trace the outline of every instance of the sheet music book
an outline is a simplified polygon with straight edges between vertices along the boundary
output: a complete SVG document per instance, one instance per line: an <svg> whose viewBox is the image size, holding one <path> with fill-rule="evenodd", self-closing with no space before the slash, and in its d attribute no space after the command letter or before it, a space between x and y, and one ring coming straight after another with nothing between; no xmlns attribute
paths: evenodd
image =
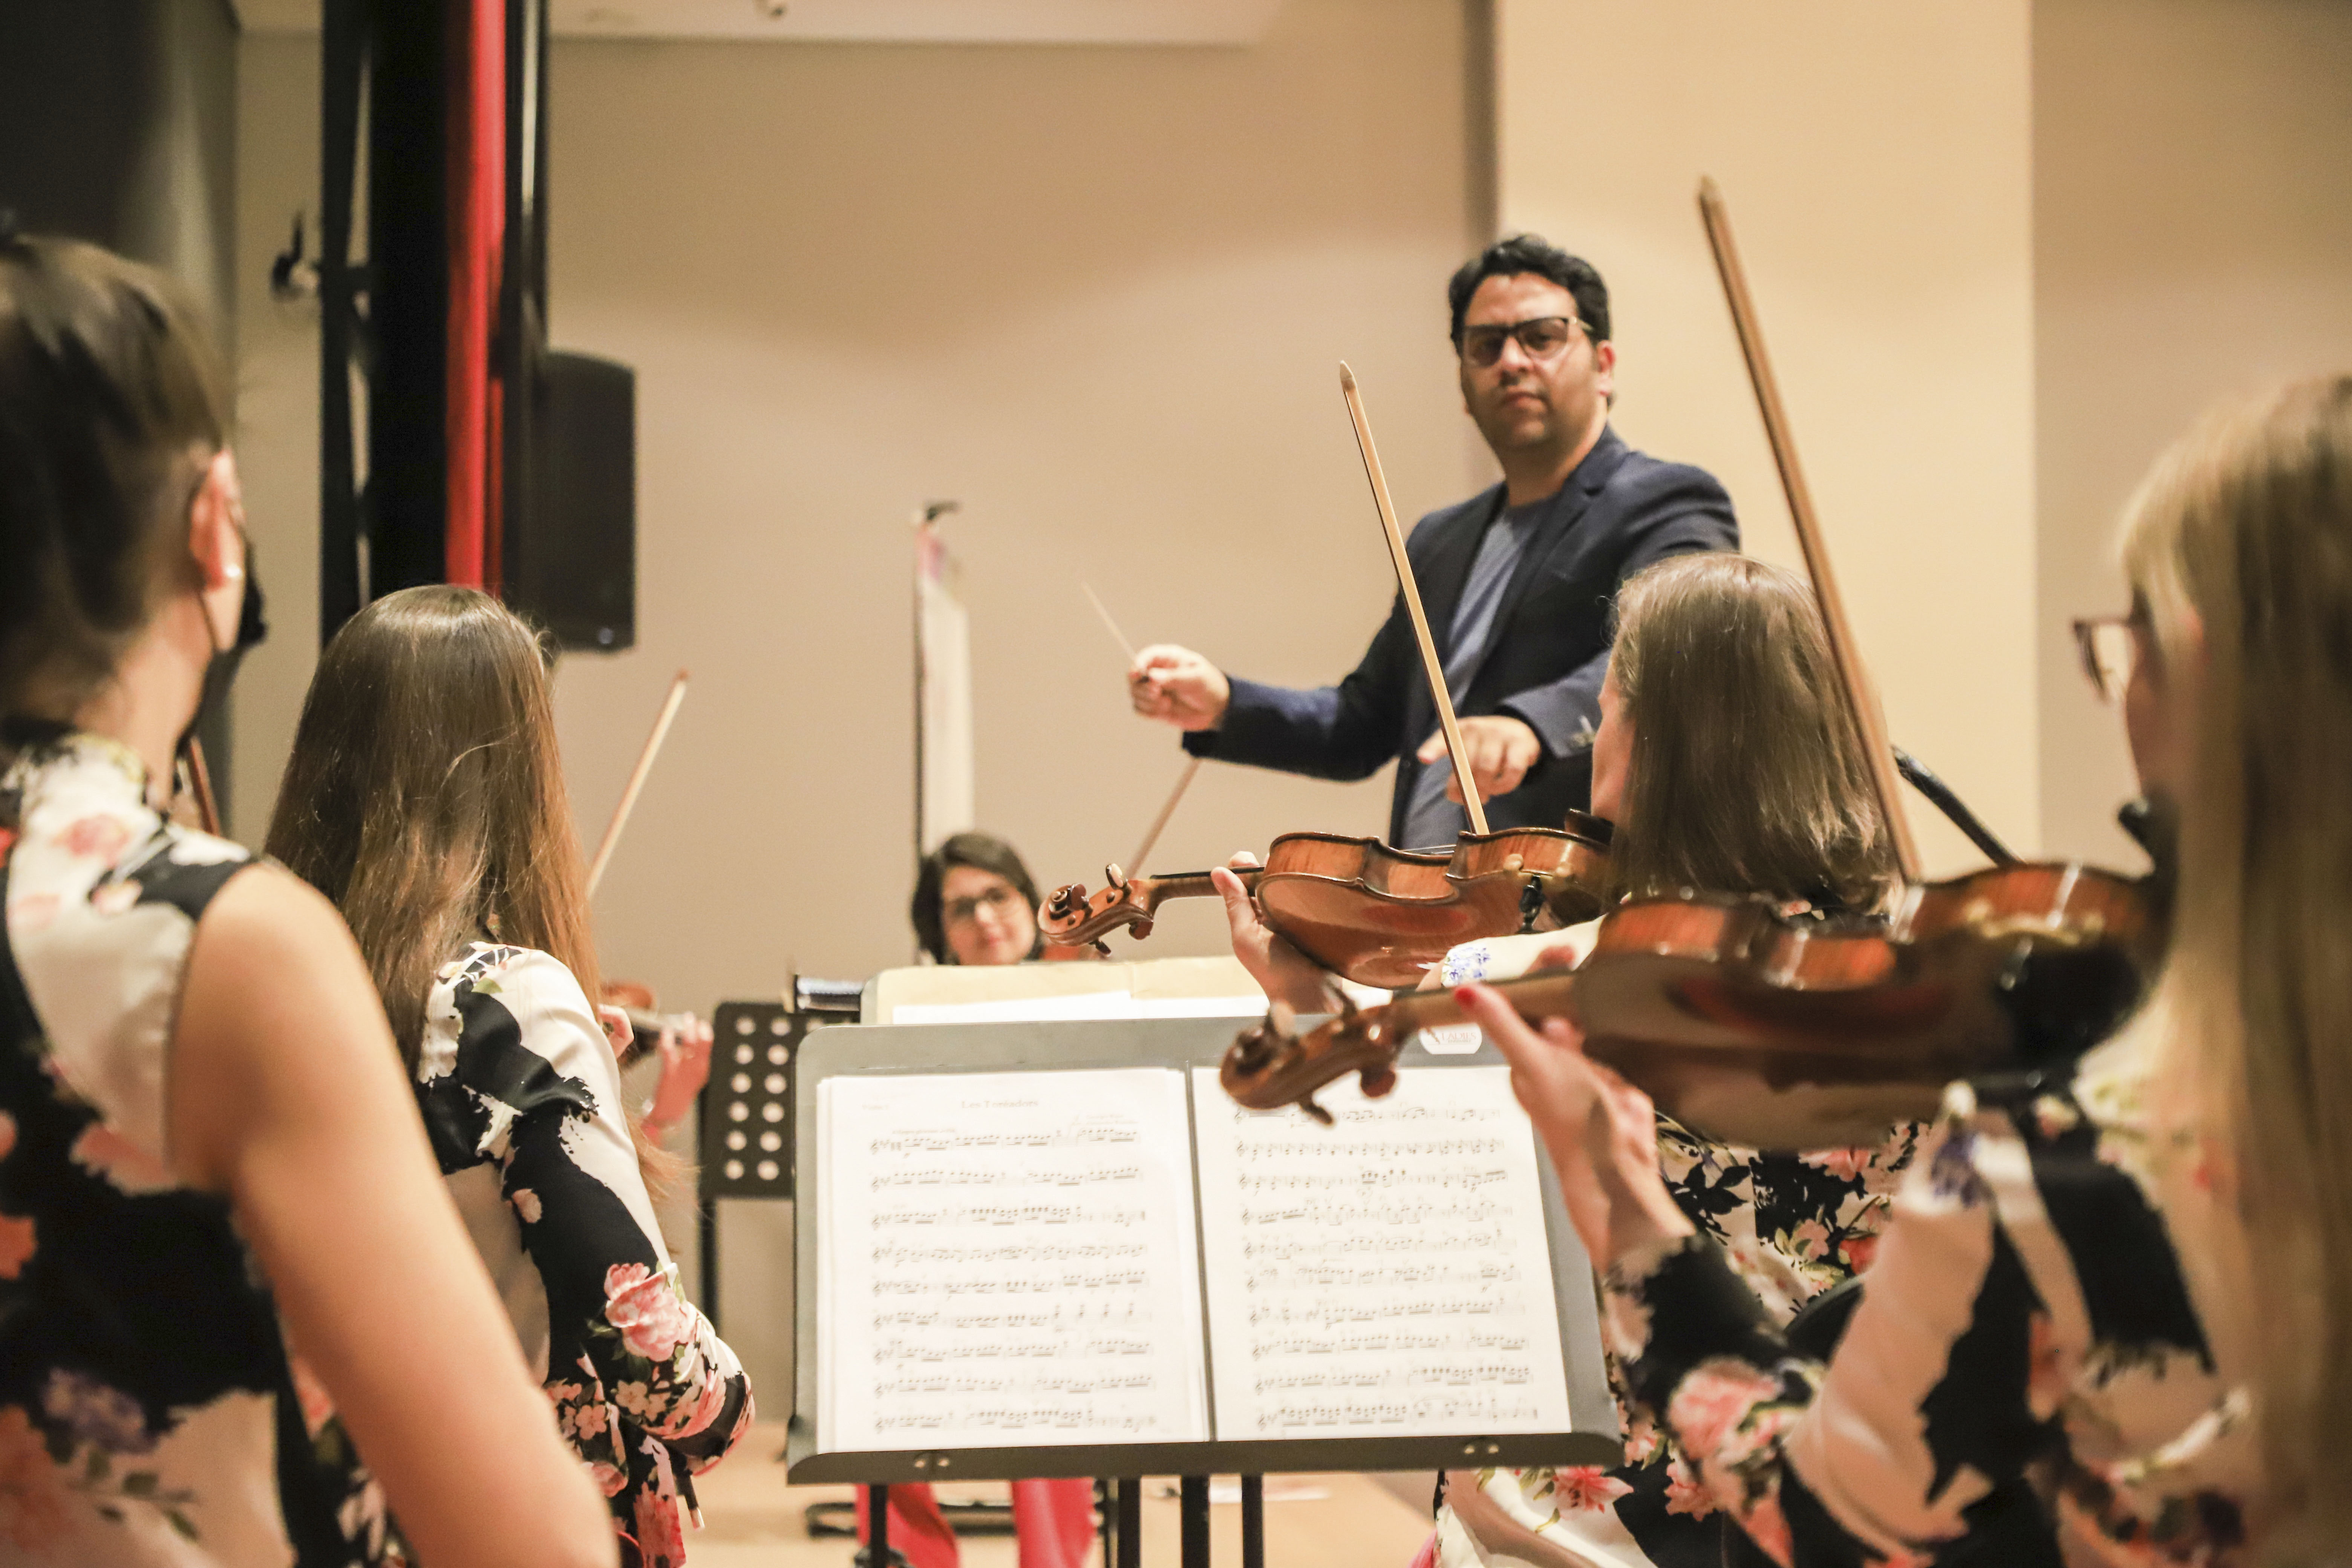
<svg viewBox="0 0 2352 1568"><path fill-rule="evenodd" d="M817 1084L817 1131L824 1177L819 1210L818 1447L821 1452L1556 1433L1572 1428L1539 1166L1503 1066L1404 1068L1390 1098L1368 1101L1349 1084L1319 1094L1338 1125L1234 1107L1211 1069L1175 1067L828 1076Z"/></svg>
<svg viewBox="0 0 2352 1568"><path fill-rule="evenodd" d="M829 1078L820 1085L820 1134L828 1187L820 1220L824 1300L820 1323L819 1426L826 1450L1207 1440L1208 1432L1196 1237L1183 1076L1172 1067Z"/></svg>
<svg viewBox="0 0 2352 1568"><path fill-rule="evenodd" d="M1510 1093L1507 1067L1402 1068L1390 1096L1368 1100L1351 1079L1317 1093L1336 1124L1324 1128L1294 1107L1274 1114L1243 1110L1223 1093L1215 1068L1194 1068L1200 1184L1218 1436L1223 1439L1557 1432L1571 1426L1533 1131Z"/></svg>

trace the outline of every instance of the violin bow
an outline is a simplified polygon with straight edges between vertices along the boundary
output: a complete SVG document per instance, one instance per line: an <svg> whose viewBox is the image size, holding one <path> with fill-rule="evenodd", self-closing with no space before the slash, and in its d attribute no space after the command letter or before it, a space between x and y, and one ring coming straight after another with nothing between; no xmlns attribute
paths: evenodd
<svg viewBox="0 0 2352 1568"><path fill-rule="evenodd" d="M1816 595L1840 684L1862 740L1876 801L1893 838L1901 873L1906 883L1921 879L1920 861L1898 787L1894 754L1870 679L1853 634L1797 453L1719 188L1710 177L1702 177L1698 194L1699 209L1801 547Z"/></svg>
<svg viewBox="0 0 2352 1568"><path fill-rule="evenodd" d="M1178 781L1150 825L1132 859L1123 868L1123 874L1130 879L1142 874L1146 858L1192 784L1203 758L1192 756ZM1111 637L1126 654L1131 668L1137 652L1091 584L1081 582L1081 587Z"/></svg>
<svg viewBox="0 0 2352 1568"><path fill-rule="evenodd" d="M592 897L614 850L651 768L683 700L689 674L682 668L675 677L587 871L586 891Z"/></svg>
<svg viewBox="0 0 2352 1568"><path fill-rule="evenodd" d="M1432 693L1472 831L1482 836L1490 831L1463 746L1456 715L1387 486L1355 379L1344 361L1340 366L1341 387L1399 582L1412 623Z"/></svg>

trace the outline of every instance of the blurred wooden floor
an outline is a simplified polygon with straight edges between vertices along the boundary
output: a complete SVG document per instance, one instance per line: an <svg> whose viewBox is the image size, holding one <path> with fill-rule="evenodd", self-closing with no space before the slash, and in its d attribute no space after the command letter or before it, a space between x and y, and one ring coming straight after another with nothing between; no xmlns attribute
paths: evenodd
<svg viewBox="0 0 2352 1568"><path fill-rule="evenodd" d="M850 1568L856 1542L847 1537L808 1538L803 1512L811 1502L850 1499L853 1489L838 1486L787 1487L778 1456L784 1443L782 1425L754 1427L732 1457L697 1482L707 1528L687 1537L689 1568ZM1269 1477L1265 1514L1267 1568L1407 1568L1430 1531L1424 1485L1418 1504L1402 1496L1419 1483L1336 1474ZM1176 1568L1180 1546L1179 1504L1155 1481L1148 1484L1142 1510L1144 1568ZM1211 1525L1214 1568L1239 1568L1239 1506L1213 1500ZM964 1539L960 1544L962 1568L1018 1568L1015 1542L1004 1536ZM942 1500L1003 1497L1002 1485L961 1483L939 1487Z"/></svg>

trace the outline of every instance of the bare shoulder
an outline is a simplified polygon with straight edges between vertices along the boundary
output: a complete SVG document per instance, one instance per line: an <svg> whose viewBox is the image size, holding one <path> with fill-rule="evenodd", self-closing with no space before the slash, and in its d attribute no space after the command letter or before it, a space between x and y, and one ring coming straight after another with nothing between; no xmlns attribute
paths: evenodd
<svg viewBox="0 0 2352 1568"><path fill-rule="evenodd" d="M257 860L228 881L205 907L191 957L190 989L198 984L197 969L227 970L245 979L265 973L278 983L303 984L308 964L325 960L338 971L358 961L356 945L336 908L316 890L275 863Z"/></svg>

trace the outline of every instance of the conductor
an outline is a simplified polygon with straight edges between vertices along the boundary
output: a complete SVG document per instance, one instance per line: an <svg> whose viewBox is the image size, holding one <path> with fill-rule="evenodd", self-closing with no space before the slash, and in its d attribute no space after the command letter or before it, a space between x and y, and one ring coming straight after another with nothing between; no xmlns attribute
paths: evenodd
<svg viewBox="0 0 2352 1568"><path fill-rule="evenodd" d="M1654 459L1626 446L1608 426L1615 360L1606 286L1594 268L1533 235L1503 239L1462 267L1448 283L1451 327L1465 406L1504 470L1500 485L1421 519L1407 542L1475 779L1492 826L1555 826L1590 802L1592 738L1608 656L1612 600L1621 582L1667 555L1738 548L1738 528L1727 492L1703 469ZM1297 691L1229 676L1192 649L1160 644L1140 650L1128 674L1134 711L1183 730L1183 747L1192 754L1338 780L1357 780L1398 759L1388 843L1402 847L1449 847L1466 822L1402 594L1359 666L1337 686Z"/></svg>

